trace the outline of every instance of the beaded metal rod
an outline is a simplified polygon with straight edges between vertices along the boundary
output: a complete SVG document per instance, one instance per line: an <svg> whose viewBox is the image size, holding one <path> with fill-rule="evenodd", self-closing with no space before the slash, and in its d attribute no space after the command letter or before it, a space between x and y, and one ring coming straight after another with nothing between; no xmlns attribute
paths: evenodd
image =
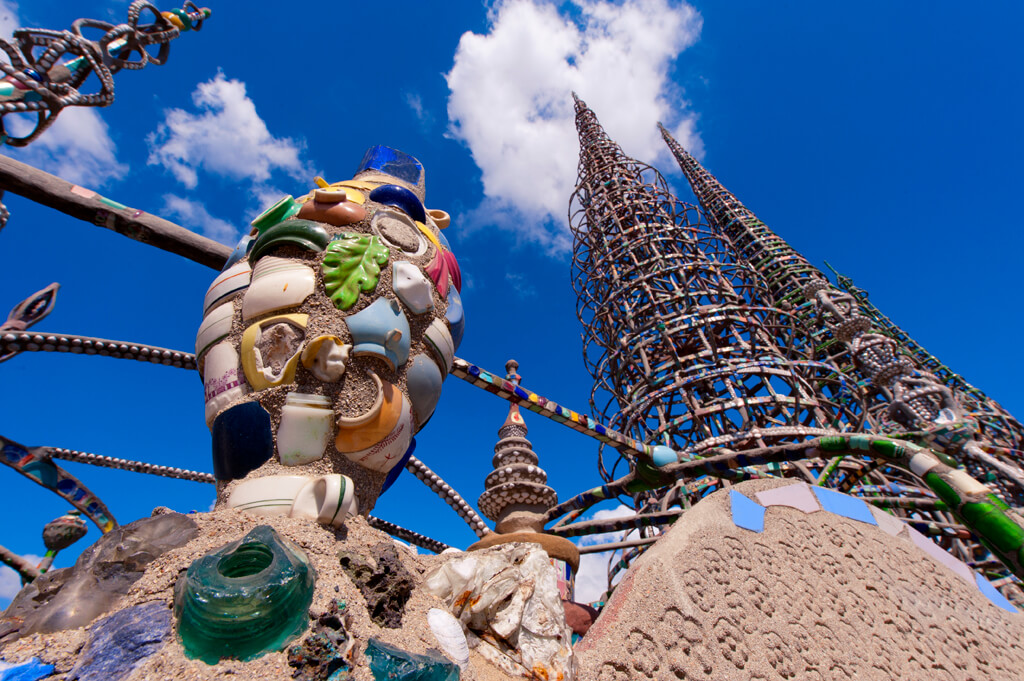
<svg viewBox="0 0 1024 681"><path fill-rule="evenodd" d="M684 511L678 510L666 512L646 514L629 517L604 520L594 520L577 523L547 530L547 533L565 537L579 536L635 529L642 527L662 526L673 523L681 516Z"/></svg>

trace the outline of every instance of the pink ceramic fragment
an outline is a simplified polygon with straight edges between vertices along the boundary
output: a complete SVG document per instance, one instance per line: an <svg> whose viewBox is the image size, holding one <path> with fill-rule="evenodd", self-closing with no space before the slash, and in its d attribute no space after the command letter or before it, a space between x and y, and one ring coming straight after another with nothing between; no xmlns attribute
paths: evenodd
<svg viewBox="0 0 1024 681"><path fill-rule="evenodd" d="M907 528L911 541L934 560L948 568L961 577L970 585L977 587L973 574L966 564L952 556L918 531L908 526Z"/></svg>
<svg viewBox="0 0 1024 681"><path fill-rule="evenodd" d="M906 538L905 530L910 529L903 521L876 507L871 506L870 511L875 518L879 527L889 535Z"/></svg>
<svg viewBox="0 0 1024 681"><path fill-rule="evenodd" d="M765 507L776 506L788 506L806 513L813 513L822 509L807 485L802 483L795 484L756 493L757 501Z"/></svg>

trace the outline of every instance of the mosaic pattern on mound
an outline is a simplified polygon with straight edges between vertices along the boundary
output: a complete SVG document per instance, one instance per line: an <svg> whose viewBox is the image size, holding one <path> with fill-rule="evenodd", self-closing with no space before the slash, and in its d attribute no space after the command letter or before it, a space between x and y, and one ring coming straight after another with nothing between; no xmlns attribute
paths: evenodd
<svg viewBox="0 0 1024 681"><path fill-rule="evenodd" d="M864 500L821 487L810 487L802 482L757 493L755 501L734 490L729 491L732 519L737 526L756 532L763 532L765 525L765 511L767 507L780 506L796 508L806 513L814 513L807 504L807 495L813 493L821 505L820 510L870 525L879 525L875 511ZM974 584L997 606L1013 613L1018 613L1017 609L1011 604L982 576L972 572L966 564L960 561L912 528L906 526L907 534L893 532L890 525L884 531L890 535L907 541L920 549L935 562L961 577L969 584ZM902 525L898 519L888 516Z"/></svg>
<svg viewBox="0 0 1024 681"><path fill-rule="evenodd" d="M924 560L909 541L893 539L879 528L838 518L830 513L800 513L788 508L769 512L764 533L755 533L718 520L731 506L727 495L703 500L630 570L590 631L575 648L581 666L577 678L601 681L627 681L653 679L755 679L763 681L790 679L900 679L1013 681L1024 676L1024 624L1019 616L983 603L975 589L930 560ZM659 593L657 608L651 608L649 594Z"/></svg>

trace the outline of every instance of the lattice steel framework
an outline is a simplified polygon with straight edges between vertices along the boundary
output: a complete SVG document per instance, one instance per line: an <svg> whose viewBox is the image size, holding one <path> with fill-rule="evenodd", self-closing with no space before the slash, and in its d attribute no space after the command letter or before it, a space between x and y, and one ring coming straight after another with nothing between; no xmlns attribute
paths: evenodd
<svg viewBox="0 0 1024 681"><path fill-rule="evenodd" d="M570 223L574 236L573 276L583 334L585 361L596 382L590 404L613 426L643 442L695 454L714 447L742 450L800 441L815 436L860 429L862 414L856 386L831 364L812 359L810 344L791 341L802 336L799 319L760 300L763 286L753 269L735 259L728 240L710 230L695 207L676 200L656 170L625 155L619 146L609 138L587 105L576 97L576 122L581 144L578 185L570 206ZM609 481L614 475L601 461L601 475Z"/></svg>
<svg viewBox="0 0 1024 681"><path fill-rule="evenodd" d="M821 329L816 341L819 358L828 358L848 372L860 372L868 388L869 428L874 432L899 433L962 459L971 475L994 483L1006 498L1020 505L1024 499L1024 472L1020 471L1019 429L989 415L993 410L1012 419L1007 412L985 396L972 393L947 377L943 380L925 368L929 362L918 363L921 354L900 346L906 334L892 334L893 325L888 325L862 305L862 298L833 286L827 278L752 213L660 126L665 140L687 178L711 225L732 241L739 257L763 275L768 287L767 293L777 305L794 309L806 321Z"/></svg>

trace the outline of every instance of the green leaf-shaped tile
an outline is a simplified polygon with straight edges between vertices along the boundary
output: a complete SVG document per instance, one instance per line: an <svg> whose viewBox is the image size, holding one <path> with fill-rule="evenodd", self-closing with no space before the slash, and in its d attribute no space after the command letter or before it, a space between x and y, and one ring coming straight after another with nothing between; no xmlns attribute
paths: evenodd
<svg viewBox="0 0 1024 681"><path fill-rule="evenodd" d="M382 245L378 237L373 235L345 233L331 242L327 247L322 264L326 291L338 309L346 310L352 307L358 299L360 290L367 292L374 290L379 280L380 269L389 259L389 249Z"/></svg>

